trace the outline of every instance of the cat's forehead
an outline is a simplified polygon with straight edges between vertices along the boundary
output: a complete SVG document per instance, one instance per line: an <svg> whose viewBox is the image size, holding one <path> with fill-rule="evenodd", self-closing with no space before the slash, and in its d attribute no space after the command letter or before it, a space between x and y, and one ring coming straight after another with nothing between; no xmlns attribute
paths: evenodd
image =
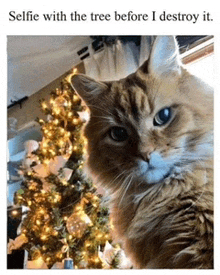
<svg viewBox="0 0 220 275"><path fill-rule="evenodd" d="M116 82L113 83L111 89L111 96L115 99L116 107L119 106L129 112L133 113L133 115L136 115L137 111L149 113L151 112L153 108L152 103L153 105L153 102L147 93L147 87L146 83L142 83L140 86L140 83L134 82L130 79L125 79L120 81Z"/></svg>
<svg viewBox="0 0 220 275"><path fill-rule="evenodd" d="M158 111L159 109L172 104L174 97L175 92L173 92L176 88L172 81L159 81L136 73L122 80L113 82L111 86L111 90L109 94L111 97L110 101L112 106L115 110L115 113L123 114L127 116L132 117L137 121L141 118L146 117Z"/></svg>

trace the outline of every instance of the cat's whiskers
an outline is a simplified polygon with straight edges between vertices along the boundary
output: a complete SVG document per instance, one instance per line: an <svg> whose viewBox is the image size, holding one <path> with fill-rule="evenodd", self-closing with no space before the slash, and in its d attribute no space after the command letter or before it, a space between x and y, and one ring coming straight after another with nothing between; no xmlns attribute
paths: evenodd
<svg viewBox="0 0 220 275"><path fill-rule="evenodd" d="M112 172L110 171L115 172L115 168L116 169L114 166L108 169L104 169L106 170L100 173L98 174L100 175L94 175L93 173L93 179L95 183L96 181L96 184L104 183L102 179L106 177L106 173L110 172ZM117 174L117 176L112 180L110 184L109 183L108 181L108 185L111 185L112 186L116 181L117 180L125 174L127 174L127 170L125 168L121 173ZM121 181L120 183L121 179L117 184L119 187L121 183ZM126 162L125 162L120 165L126 164ZM123 181L123 178L122 179Z"/></svg>
<svg viewBox="0 0 220 275"><path fill-rule="evenodd" d="M110 118L106 116L97 116L93 115L92 117L96 118L100 118L104 119L109 120Z"/></svg>
<svg viewBox="0 0 220 275"><path fill-rule="evenodd" d="M120 206L123 201L125 195L132 182L133 178L133 174L131 172L126 178L124 181L120 191L121 195L122 193L119 203ZM130 176L130 179L127 183L127 181L129 178Z"/></svg>
<svg viewBox="0 0 220 275"><path fill-rule="evenodd" d="M111 185L114 183L116 183L114 182L125 174L127 174L127 171L125 170L123 171L112 180L114 181L111 181Z"/></svg>
<svg viewBox="0 0 220 275"><path fill-rule="evenodd" d="M202 197L204 193L205 189L205 185L203 185L203 189L201 194L200 195L196 200L192 202L192 205L187 208L186 211L187 211L193 207L193 205L197 205L196 204Z"/></svg>
<svg viewBox="0 0 220 275"><path fill-rule="evenodd" d="M112 112L110 112L106 107L106 109L99 107L95 105L91 105L91 104L87 106L90 108L99 110L103 113L105 113L111 116L113 115Z"/></svg>
<svg viewBox="0 0 220 275"><path fill-rule="evenodd" d="M192 162L190 163L197 162L202 163L207 161L211 157L204 154L200 155L198 153L186 152L185 153L181 155L181 157L180 161L183 162Z"/></svg>

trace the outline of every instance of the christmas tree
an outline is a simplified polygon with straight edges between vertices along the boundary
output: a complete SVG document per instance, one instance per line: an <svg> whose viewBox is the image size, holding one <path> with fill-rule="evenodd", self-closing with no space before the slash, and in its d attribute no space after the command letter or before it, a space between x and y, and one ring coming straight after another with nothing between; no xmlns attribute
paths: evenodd
<svg viewBox="0 0 220 275"><path fill-rule="evenodd" d="M61 88L51 92L51 96L49 101L41 100L41 106L43 111L47 116L46 120L38 119L42 131L43 137L42 141L38 143L34 150L30 149L26 156L23 169L23 187L15 194L15 205L27 206L27 210L21 224L20 234L10 245L11 250L19 248L27 250L31 261L39 259L45 262L49 269L57 262L62 262L64 258L69 258L73 259L75 268L103 268L106 266L100 256L101 251L105 245L110 239L110 230L108 209L102 204L101 195L98 194L95 186L83 174L83 154L86 147L86 141L82 134L82 128L84 121L81 114L85 114L85 107L81 105L81 100L72 89L66 78L61 82Z"/></svg>

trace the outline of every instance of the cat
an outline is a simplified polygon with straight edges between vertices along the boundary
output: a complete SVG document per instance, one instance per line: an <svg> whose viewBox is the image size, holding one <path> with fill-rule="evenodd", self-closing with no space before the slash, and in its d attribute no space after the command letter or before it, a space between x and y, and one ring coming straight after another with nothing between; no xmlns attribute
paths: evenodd
<svg viewBox="0 0 220 275"><path fill-rule="evenodd" d="M111 194L111 216L117 238L121 241L126 254L131 260L134 268L142 269L147 268L158 269L162 268L177 269L213 269L213 93L212 88L199 79L188 72L181 63L178 45L174 36L157 36L154 42L149 57L137 71L118 81L100 82L82 74L77 74L72 77L71 84L89 108L90 118L84 129L84 134L88 141L87 150L86 171L96 184L101 183Z"/></svg>

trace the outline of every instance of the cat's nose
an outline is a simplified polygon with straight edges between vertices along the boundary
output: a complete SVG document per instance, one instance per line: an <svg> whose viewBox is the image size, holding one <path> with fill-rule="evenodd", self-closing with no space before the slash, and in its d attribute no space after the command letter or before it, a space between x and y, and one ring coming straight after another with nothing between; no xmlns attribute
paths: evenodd
<svg viewBox="0 0 220 275"><path fill-rule="evenodd" d="M151 154L154 152L154 148L150 148L144 152L141 153L141 156L143 160L149 163L151 158Z"/></svg>

